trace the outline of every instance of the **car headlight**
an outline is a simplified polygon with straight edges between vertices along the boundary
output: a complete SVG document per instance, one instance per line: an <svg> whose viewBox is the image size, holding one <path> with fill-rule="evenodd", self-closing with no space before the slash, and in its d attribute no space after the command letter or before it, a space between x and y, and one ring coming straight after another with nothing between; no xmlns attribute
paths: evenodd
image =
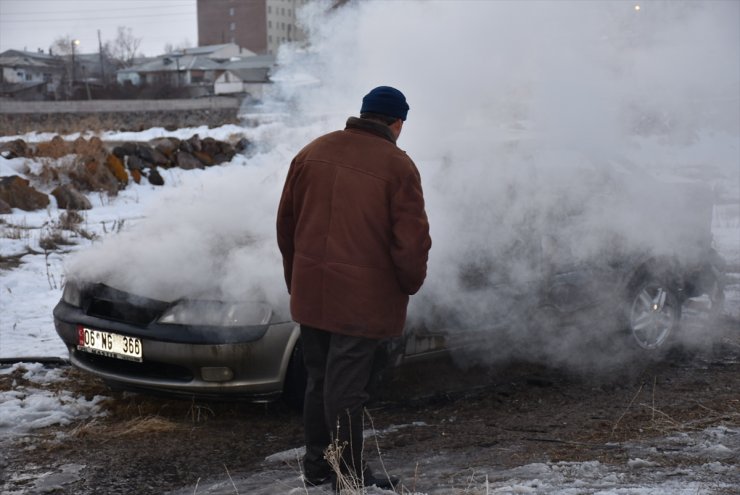
<svg viewBox="0 0 740 495"><path fill-rule="evenodd" d="M158 320L158 323L165 324L228 327L239 327L269 324L272 315L272 309L267 304L252 302L231 302L184 300L167 309Z"/></svg>
<svg viewBox="0 0 740 495"><path fill-rule="evenodd" d="M79 284L71 280L67 280L65 284L62 296L62 300L66 303L77 308L81 307L82 303L82 292Z"/></svg>

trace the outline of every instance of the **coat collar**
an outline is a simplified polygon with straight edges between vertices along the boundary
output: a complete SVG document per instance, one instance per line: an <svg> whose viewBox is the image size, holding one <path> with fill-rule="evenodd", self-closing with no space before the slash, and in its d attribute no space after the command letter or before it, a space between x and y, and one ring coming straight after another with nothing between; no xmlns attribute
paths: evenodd
<svg viewBox="0 0 740 495"><path fill-rule="evenodd" d="M348 129L354 129L369 132L384 138L393 143L396 144L396 139L391 130L388 126L382 123L371 120L354 117L349 117L347 121L345 130Z"/></svg>

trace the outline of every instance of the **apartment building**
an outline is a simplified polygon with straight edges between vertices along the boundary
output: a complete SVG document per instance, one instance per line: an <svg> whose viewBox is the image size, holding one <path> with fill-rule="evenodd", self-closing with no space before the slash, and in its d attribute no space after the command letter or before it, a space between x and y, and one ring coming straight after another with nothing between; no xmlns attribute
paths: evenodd
<svg viewBox="0 0 740 495"><path fill-rule="evenodd" d="M310 0L197 0L198 34L198 46L233 43L259 54L276 54L281 43L303 41L305 36L296 25L296 11Z"/></svg>

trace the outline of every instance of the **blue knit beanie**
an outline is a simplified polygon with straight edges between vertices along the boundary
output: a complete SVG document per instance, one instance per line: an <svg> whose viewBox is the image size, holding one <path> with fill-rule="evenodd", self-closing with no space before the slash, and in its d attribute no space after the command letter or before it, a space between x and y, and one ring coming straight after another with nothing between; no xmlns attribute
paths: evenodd
<svg viewBox="0 0 740 495"><path fill-rule="evenodd" d="M405 122L409 107L402 92L392 87L386 86L380 86L371 90L368 94L363 97L361 110L360 113L373 113L399 118Z"/></svg>

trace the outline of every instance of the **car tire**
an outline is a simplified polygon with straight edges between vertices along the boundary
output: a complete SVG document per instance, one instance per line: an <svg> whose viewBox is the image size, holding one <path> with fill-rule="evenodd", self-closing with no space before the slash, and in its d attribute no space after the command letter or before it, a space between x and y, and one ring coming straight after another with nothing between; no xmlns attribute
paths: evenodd
<svg viewBox="0 0 740 495"><path fill-rule="evenodd" d="M295 345L289 362L284 381L283 392L283 399L286 404L293 409L298 410L303 410L307 380L307 374L304 363L303 358L302 344L299 338Z"/></svg>
<svg viewBox="0 0 740 495"><path fill-rule="evenodd" d="M661 277L651 274L646 274L641 276L628 287L624 316L630 343L633 347L653 353L662 351L667 349L678 330L681 316L681 303L675 289Z"/></svg>

